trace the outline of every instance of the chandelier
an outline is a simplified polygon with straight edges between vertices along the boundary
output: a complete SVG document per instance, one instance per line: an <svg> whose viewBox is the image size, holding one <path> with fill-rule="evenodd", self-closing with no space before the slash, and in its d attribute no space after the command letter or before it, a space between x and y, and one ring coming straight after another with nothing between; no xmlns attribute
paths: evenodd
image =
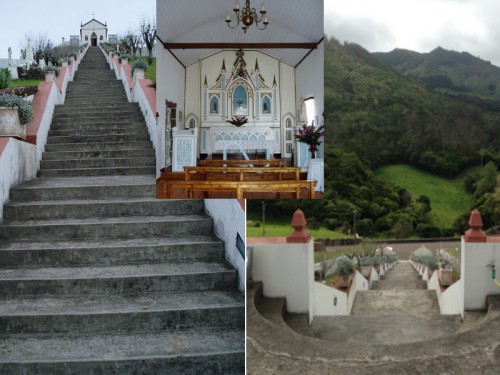
<svg viewBox="0 0 500 375"><path fill-rule="evenodd" d="M266 9L263 3L262 4L259 17L255 8L250 8L250 0L246 0L246 6L240 10L238 0L237 0L235 6L233 10L235 13L237 23L233 26L231 26L231 19L228 11L225 21L229 28L233 29L237 27L242 21L243 25L242 28L245 34L248 28L255 22L255 26L260 30L264 30L269 23L266 14Z"/></svg>

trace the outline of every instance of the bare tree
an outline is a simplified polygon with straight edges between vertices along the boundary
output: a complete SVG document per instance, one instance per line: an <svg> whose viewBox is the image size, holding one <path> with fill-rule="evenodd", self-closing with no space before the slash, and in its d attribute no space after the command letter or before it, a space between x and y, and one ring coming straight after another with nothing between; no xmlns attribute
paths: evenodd
<svg viewBox="0 0 500 375"><path fill-rule="evenodd" d="M39 64L39 60L44 56L44 52L51 43L47 36L46 32L45 34L39 34L35 36L32 40L33 52L34 58L37 64Z"/></svg>
<svg viewBox="0 0 500 375"><path fill-rule="evenodd" d="M156 29L155 20L152 21L144 17L140 24L140 32L143 40L149 52L148 59L149 64L151 64L153 60L152 52L155 40L156 34Z"/></svg>

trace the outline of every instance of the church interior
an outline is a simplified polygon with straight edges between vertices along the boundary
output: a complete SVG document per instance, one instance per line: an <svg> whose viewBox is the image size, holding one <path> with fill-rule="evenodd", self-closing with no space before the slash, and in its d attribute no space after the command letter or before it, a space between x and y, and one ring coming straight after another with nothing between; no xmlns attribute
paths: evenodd
<svg viewBox="0 0 500 375"><path fill-rule="evenodd" d="M290 0L285 4L275 1L256 2L247 0L234 3L230 1L204 2L193 0L157 2L157 143L162 146L157 154L157 196L163 198L321 198L323 190L323 37L323 0L306 1ZM301 137L305 132L313 138Z"/></svg>

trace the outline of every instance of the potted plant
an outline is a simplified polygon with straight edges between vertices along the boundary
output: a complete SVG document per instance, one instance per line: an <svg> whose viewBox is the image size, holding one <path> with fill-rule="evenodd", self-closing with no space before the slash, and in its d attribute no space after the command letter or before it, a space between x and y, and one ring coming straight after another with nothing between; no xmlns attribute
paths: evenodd
<svg viewBox="0 0 500 375"><path fill-rule="evenodd" d="M0 136L18 137L24 139L26 138L26 131L25 126L33 117L33 113L31 105L24 99L15 95L4 95L0 97Z"/></svg>
<svg viewBox="0 0 500 375"><path fill-rule="evenodd" d="M241 127L242 126L246 123L248 122L248 118L246 116L242 116L236 115L237 116L232 116L231 120L226 120L226 122L230 123L235 126L237 127Z"/></svg>
<svg viewBox="0 0 500 375"><path fill-rule="evenodd" d="M342 256L336 259L335 266L335 271L339 277L339 281L338 286L345 288L349 287L351 275L355 273L355 268L353 262L347 256Z"/></svg>
<svg viewBox="0 0 500 375"><path fill-rule="evenodd" d="M439 262L440 274L440 284L443 286L450 286L453 282L453 264L448 259L442 258L441 258Z"/></svg>
<svg viewBox="0 0 500 375"><path fill-rule="evenodd" d="M77 56L76 52L72 52L68 54L68 57L70 60L72 62L76 60Z"/></svg>
<svg viewBox="0 0 500 375"><path fill-rule="evenodd" d="M373 262L371 257L369 256L364 256L360 259L359 264L360 262L361 273L364 277L368 279L370 276L371 269Z"/></svg>
<svg viewBox="0 0 500 375"><path fill-rule="evenodd" d="M378 273L380 270L380 266L382 259L382 257L377 255L377 256L372 257L372 262L373 266L376 270Z"/></svg>
<svg viewBox="0 0 500 375"><path fill-rule="evenodd" d="M144 79L144 73L148 70L149 66L148 65L144 60L141 59L135 60L131 66L131 72L133 79L134 83L135 82L139 79Z"/></svg>
<svg viewBox="0 0 500 375"><path fill-rule="evenodd" d="M127 64L130 57L130 55L126 53L120 53L119 58L119 62L122 64Z"/></svg>
<svg viewBox="0 0 500 375"><path fill-rule="evenodd" d="M315 153L316 155L317 148L321 143L318 139L324 135L324 125L319 126L321 127L316 128L312 125L308 126L303 124L302 129L299 129L295 136L298 141L302 143L306 143L309 147L309 151L311 152L311 158L315 159Z"/></svg>
<svg viewBox="0 0 500 375"><path fill-rule="evenodd" d="M43 72L45 73L45 81L54 81L55 79L58 75L59 74L59 70L57 66L47 66L43 68Z"/></svg>

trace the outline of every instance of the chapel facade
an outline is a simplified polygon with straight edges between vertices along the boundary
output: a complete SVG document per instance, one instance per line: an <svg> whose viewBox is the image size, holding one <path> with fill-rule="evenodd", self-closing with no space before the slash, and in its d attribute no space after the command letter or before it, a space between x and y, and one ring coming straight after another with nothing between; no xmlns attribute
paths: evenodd
<svg viewBox="0 0 500 375"><path fill-rule="evenodd" d="M93 19L84 24L81 22L80 33L80 45L87 43L92 46L96 46L100 43L107 42L108 40L108 31L107 24L99 21L93 18Z"/></svg>

